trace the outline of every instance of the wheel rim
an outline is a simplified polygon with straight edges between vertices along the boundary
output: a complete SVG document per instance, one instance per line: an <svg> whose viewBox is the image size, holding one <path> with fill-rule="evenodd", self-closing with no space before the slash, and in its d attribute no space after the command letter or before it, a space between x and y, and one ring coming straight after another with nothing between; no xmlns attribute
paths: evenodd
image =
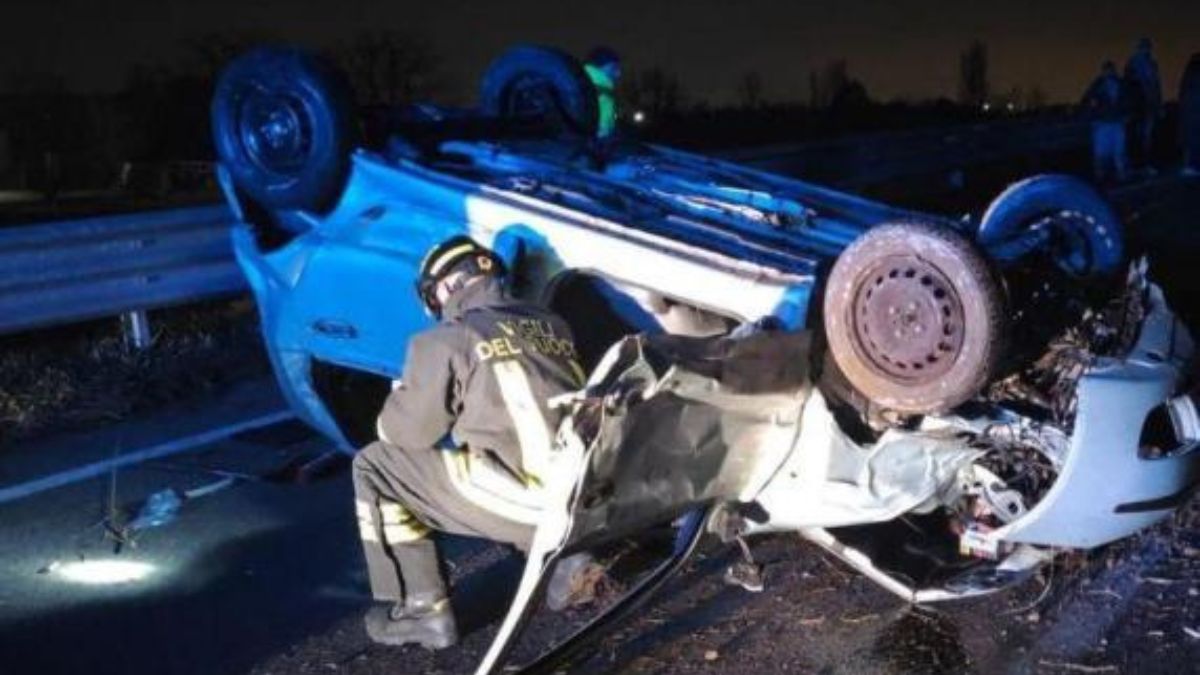
<svg viewBox="0 0 1200 675"><path fill-rule="evenodd" d="M1062 211L1049 219L1056 235L1052 240L1052 248L1051 253L1056 264L1065 271L1076 276L1086 276L1094 272L1095 262L1092 237L1104 237L1106 232L1085 214L1075 211Z"/></svg>
<svg viewBox="0 0 1200 675"><path fill-rule="evenodd" d="M275 174L290 175L302 168L307 160L312 146L313 133L307 108L302 100L288 94L255 89L244 97L240 107L239 132L246 155L252 164L262 170Z"/></svg>
<svg viewBox="0 0 1200 675"><path fill-rule="evenodd" d="M950 281L933 263L914 255L884 257L859 277L850 309L851 342L861 359L880 375L909 384L923 384L935 381L947 373L962 353L965 321L962 302Z"/></svg>
<svg viewBox="0 0 1200 675"><path fill-rule="evenodd" d="M553 84L545 78L534 74L524 74L513 81L506 90L503 99L502 111L505 116L519 118L552 119L558 117L560 112Z"/></svg>

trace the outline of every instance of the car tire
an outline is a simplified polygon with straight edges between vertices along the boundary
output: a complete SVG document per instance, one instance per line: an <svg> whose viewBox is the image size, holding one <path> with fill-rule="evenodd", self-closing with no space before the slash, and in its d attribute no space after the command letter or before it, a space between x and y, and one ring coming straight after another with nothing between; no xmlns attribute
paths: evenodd
<svg viewBox="0 0 1200 675"><path fill-rule="evenodd" d="M859 236L839 255L827 280L823 310L824 327L830 353L852 386L880 407L906 414L942 413L976 396L997 373L1006 342L1006 315L1001 287L988 261L968 238L947 227L919 222L900 222L880 225Z"/></svg>
<svg viewBox="0 0 1200 675"><path fill-rule="evenodd" d="M592 137L598 128L598 101L596 91L579 62L567 53L556 49L538 46L518 46L507 51L491 63L481 80L480 107L485 114L496 118L521 120L534 119L556 131Z"/></svg>
<svg viewBox="0 0 1200 675"><path fill-rule="evenodd" d="M1036 176L1011 185L992 201L982 219L977 232L977 240L986 250L996 247L1034 227L1051 227L1053 231L1051 256L1059 267L1075 278L1087 281L1102 281L1124 272L1125 246L1122 224L1116 212L1102 195L1088 183L1074 176L1049 174Z"/></svg>
<svg viewBox="0 0 1200 675"><path fill-rule="evenodd" d="M326 210L335 202L345 184L350 165L350 154L359 139L349 87L339 72L324 60L294 49L261 48L242 55L225 68L216 85L212 106L212 129L218 160L226 167L237 189L266 209Z"/></svg>

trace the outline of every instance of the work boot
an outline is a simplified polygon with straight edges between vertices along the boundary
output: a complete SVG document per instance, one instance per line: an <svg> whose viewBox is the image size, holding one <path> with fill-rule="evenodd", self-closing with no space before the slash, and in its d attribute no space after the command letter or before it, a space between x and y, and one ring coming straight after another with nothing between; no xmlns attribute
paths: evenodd
<svg viewBox="0 0 1200 675"><path fill-rule="evenodd" d="M546 590L546 605L552 611L558 612L568 608L587 604L595 599L598 583L605 577L606 569L597 562L591 554L584 552L564 558L557 563Z"/></svg>
<svg viewBox="0 0 1200 675"><path fill-rule="evenodd" d="M458 641L457 624L448 600L444 597L436 599L413 598L403 603L398 603L392 606L378 605L369 609L364 618L366 632L374 642L392 646L402 646L408 644L418 644L428 649L442 649L455 645Z"/></svg>

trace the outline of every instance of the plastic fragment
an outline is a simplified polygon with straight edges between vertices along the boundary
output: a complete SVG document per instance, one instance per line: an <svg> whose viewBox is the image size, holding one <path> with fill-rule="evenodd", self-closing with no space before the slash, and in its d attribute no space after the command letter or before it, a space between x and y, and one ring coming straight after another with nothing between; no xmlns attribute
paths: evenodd
<svg viewBox="0 0 1200 675"><path fill-rule="evenodd" d="M172 488L168 488L151 494L139 510L136 516L128 525L128 530L135 531L163 526L176 518L184 500L177 491Z"/></svg>

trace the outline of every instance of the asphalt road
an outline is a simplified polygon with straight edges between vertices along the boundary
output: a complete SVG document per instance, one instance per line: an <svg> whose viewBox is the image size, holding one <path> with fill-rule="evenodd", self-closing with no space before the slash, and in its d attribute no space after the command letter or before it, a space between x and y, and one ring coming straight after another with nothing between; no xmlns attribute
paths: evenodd
<svg viewBox="0 0 1200 675"><path fill-rule="evenodd" d="M115 481L101 477L0 506L0 673L220 674L225 673L468 673L488 643L522 563L505 549L462 539L448 540L457 611L466 636L461 647L436 653L370 646L358 623L366 598L346 471L304 484L243 479L183 503L177 518L120 546L102 525L114 506L132 515L148 496L167 488L183 491L217 484L218 470L258 475L326 450L324 443L294 424L242 435L185 455L121 471ZM756 552L767 565L767 591L756 595L722 584L720 575L734 552L709 544L648 608L586 655L572 670L591 673L795 672L814 673L1196 673L1200 657L1200 508L1195 502L1174 522L1090 556L1070 557L1048 574L1010 593L918 612L794 537L779 536L760 541ZM1195 275L1193 251L1200 251L1200 184L1171 181L1128 191L1122 198L1135 246L1150 250L1153 274L1166 283L1169 299L1194 326L1200 318L1200 275ZM539 612L517 656L527 656L590 616L585 610L559 615ZM137 579L88 584L72 579L82 571L145 575ZM111 561L139 563L137 568L112 569Z"/></svg>
<svg viewBox="0 0 1200 675"><path fill-rule="evenodd" d="M132 516L149 495L168 488L183 491L218 484L222 476L187 468L198 466L251 473L316 450L320 443L309 432L285 426L244 436L197 452L120 471L114 487L109 477L92 479L0 507L0 628L0 673L244 673L255 661L323 628L361 600L352 516L346 508L346 480L334 479L303 486L237 481L213 493L185 501L174 521L142 532L121 547L103 525L113 506ZM71 580L76 571L102 573L113 564L144 567L145 578L134 581L85 583Z"/></svg>
<svg viewBox="0 0 1200 675"><path fill-rule="evenodd" d="M301 483L295 480L297 466L329 451L329 443L295 421L243 433L181 454L122 469L116 472L0 505L0 671L3 675L68 673L209 675L246 672L295 645L358 617L368 601L346 463ZM239 412L252 417L278 402L248 403L261 386L230 392L225 399L94 433L6 451L2 483L63 470L67 465L38 454L73 455L77 463L106 458L114 445L128 451L192 432L201 422L227 423ZM129 533L127 529L151 496L167 489L185 497L169 522ZM469 594L477 600L492 598L491 619L504 609L505 579L515 581L521 563L513 558L475 581L500 595L479 588ZM445 544L459 574L474 560L490 560L498 553L481 542L458 538Z"/></svg>

